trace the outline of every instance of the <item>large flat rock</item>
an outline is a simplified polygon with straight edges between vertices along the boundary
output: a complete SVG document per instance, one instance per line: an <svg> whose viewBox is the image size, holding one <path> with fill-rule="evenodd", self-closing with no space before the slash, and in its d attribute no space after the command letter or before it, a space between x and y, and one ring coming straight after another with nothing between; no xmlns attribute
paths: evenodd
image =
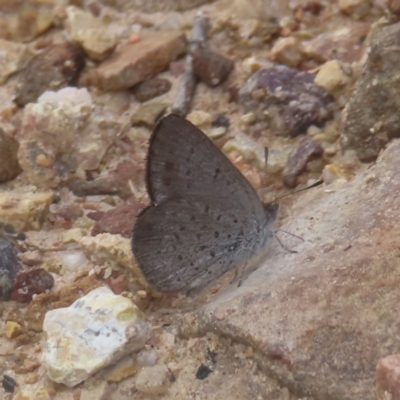
<svg viewBox="0 0 400 400"><path fill-rule="evenodd" d="M212 301L195 312L197 324L189 323L183 330L214 331L253 346L264 370L299 396L311 395L314 399L367 400L375 398L375 368L381 357L400 352L399 330L400 326L399 308L400 292L400 164L398 160L400 141L394 141L381 156L375 166L337 189L321 188L310 190L295 203L291 210L291 215L281 228L303 237L305 241L296 246L297 254L288 254L273 239L268 243L268 251L259 268L248 277L239 288L233 285L228 290L217 294ZM295 239L288 238L289 246L296 244Z"/></svg>

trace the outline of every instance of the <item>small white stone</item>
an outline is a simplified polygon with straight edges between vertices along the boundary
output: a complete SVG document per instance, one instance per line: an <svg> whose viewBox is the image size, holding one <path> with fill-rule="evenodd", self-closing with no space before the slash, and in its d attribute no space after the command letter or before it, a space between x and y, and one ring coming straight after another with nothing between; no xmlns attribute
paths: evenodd
<svg viewBox="0 0 400 400"><path fill-rule="evenodd" d="M157 355L155 350L153 349L143 349L137 354L136 361L138 366L141 367L151 367L155 365L157 361Z"/></svg>
<svg viewBox="0 0 400 400"><path fill-rule="evenodd" d="M147 394L153 395L157 395L164 394L167 392L171 382L170 379L170 373L165 365L156 365L152 367L144 367L138 374L136 380L136 388L140 391Z"/></svg>
<svg viewBox="0 0 400 400"><path fill-rule="evenodd" d="M56 92L54 91L47 91L42 94L38 99L38 103L51 103L57 105L61 103L65 102L73 104L83 104L92 105L92 99L90 94L86 88L78 89L74 87L65 87Z"/></svg>
<svg viewBox="0 0 400 400"><path fill-rule="evenodd" d="M54 381L71 387L80 383L99 370L114 363L126 355L143 348L149 337L149 328L142 313L132 301L120 295L115 295L108 287L100 287L74 302L70 307L52 310L46 313L43 325L43 330L47 336L43 348L43 364L47 371L48 377Z"/></svg>
<svg viewBox="0 0 400 400"><path fill-rule="evenodd" d="M86 257L83 253L82 251L74 251L70 250L72 251L59 251L57 254L64 268L69 271L76 271L86 265L88 261Z"/></svg>

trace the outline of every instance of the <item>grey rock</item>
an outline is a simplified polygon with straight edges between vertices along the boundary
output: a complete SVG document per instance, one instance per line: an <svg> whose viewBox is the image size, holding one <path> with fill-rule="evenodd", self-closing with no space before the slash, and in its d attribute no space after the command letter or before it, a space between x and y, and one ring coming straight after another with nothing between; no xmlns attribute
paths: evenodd
<svg viewBox="0 0 400 400"><path fill-rule="evenodd" d="M13 245L8 241L0 237L0 301L6 301L10 298L13 286L13 283L18 271L21 269L17 256L17 252Z"/></svg>
<svg viewBox="0 0 400 400"><path fill-rule="evenodd" d="M363 73L356 83L354 93L344 112L342 130L344 147L354 149L361 161L368 162L375 160L383 147L392 139L400 136L400 116L398 111L400 104L400 73L398 68L400 60L400 22L377 31L371 40L370 52Z"/></svg>
<svg viewBox="0 0 400 400"><path fill-rule="evenodd" d="M136 85L131 89L134 94L136 99L140 102L145 102L153 98L161 95L169 91L172 85L170 81L166 79L158 78L154 78Z"/></svg>
<svg viewBox="0 0 400 400"><path fill-rule="evenodd" d="M308 162L323 155L323 148L317 143L306 136L300 140L299 144L290 154L288 158L288 164L286 170L285 170L283 179L286 186L291 187L295 187L297 183L297 178L306 168Z"/></svg>
<svg viewBox="0 0 400 400"><path fill-rule="evenodd" d="M17 153L19 145L17 140L13 136L7 135L0 129L0 161L1 159L0 168L0 182L5 182L14 179L21 171L21 169L18 162Z"/></svg>
<svg viewBox="0 0 400 400"><path fill-rule="evenodd" d="M295 136L306 133L307 128L312 125L321 126L333 116L333 98L325 89L315 84L313 75L280 65L274 65L267 68L262 68L252 75L239 92L239 100L245 112L251 112L255 113L257 120L266 120L269 126L275 133L286 136Z"/></svg>
<svg viewBox="0 0 400 400"><path fill-rule="evenodd" d="M75 83L84 66L84 55L82 50L78 47L69 43L63 43L50 46L41 53L31 59L24 70L20 73L18 83L15 94L15 101L19 106L23 106L31 102L35 102L41 94L48 90L53 90L62 88Z"/></svg>

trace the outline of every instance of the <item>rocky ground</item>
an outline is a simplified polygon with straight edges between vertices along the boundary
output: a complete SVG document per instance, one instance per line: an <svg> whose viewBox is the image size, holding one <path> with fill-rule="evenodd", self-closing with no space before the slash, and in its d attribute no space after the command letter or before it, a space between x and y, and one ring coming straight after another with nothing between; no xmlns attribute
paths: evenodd
<svg viewBox="0 0 400 400"><path fill-rule="evenodd" d="M0 399L28 400L187 399L346 400L400 400L400 342L399 338L400 234L400 164L400 112L400 2L396 0L270 0L177 0L153 1L93 0L23 0L0 3L0 372L2 379ZM180 113L205 132L248 179L266 202L321 179L321 186L281 200L277 234L285 247L298 251L291 254L273 238L236 284L234 270L197 296L159 294L144 280L131 252L130 237L137 216L149 202L144 181L148 139L157 120L172 111ZM270 149L266 168L264 147Z"/></svg>

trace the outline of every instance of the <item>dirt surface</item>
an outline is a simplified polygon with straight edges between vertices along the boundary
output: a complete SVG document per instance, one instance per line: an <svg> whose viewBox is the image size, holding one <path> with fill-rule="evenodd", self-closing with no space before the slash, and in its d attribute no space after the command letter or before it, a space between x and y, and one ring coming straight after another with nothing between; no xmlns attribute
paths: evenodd
<svg viewBox="0 0 400 400"><path fill-rule="evenodd" d="M0 259L0 399L110 400L163 398L168 399L364 400L400 398L398 363L398 248L398 151L400 135L398 113L399 2L380 0L192 1L32 0L0 5L0 242L3 250ZM145 184L146 157L150 133L160 117L178 111L208 135L258 191L260 198L267 202L322 179L323 186L282 200L275 227L296 235L277 233L284 246L299 253L288 253L274 238L244 272L232 271L197 296L159 294L144 279L131 252L130 238L137 216L149 202ZM49 334L43 330L43 321L56 309L67 307L103 285L129 300L148 328L148 338L140 350L124 345L79 381L79 370L90 370L90 359L83 356L78 369L69 348L58 346L67 370L80 382L72 386L49 378L44 354L49 348ZM110 304L100 304L99 309L112 311ZM269 148L265 167L265 148Z"/></svg>

